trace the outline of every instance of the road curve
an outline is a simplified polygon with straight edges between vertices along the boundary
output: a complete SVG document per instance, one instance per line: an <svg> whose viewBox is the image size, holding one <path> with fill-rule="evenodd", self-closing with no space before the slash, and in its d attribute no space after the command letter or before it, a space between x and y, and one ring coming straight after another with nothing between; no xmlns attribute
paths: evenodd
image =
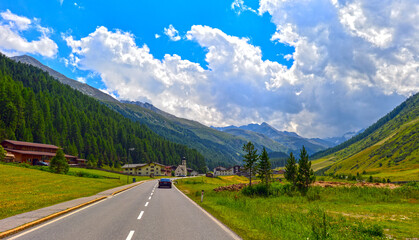
<svg viewBox="0 0 419 240"><path fill-rule="evenodd" d="M150 181L94 204L45 223L9 237L9 239L52 240L96 239L105 240L123 239L127 240L142 239L146 240L159 239L204 239L241 239L228 229L223 228L175 188L157 188L157 181Z"/></svg>

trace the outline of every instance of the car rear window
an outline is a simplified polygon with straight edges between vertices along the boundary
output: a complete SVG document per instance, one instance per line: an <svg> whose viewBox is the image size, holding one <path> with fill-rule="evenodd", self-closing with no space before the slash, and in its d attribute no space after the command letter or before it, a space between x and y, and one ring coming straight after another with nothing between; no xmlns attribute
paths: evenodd
<svg viewBox="0 0 419 240"><path fill-rule="evenodd" d="M170 182L170 179L162 179L159 181L164 182Z"/></svg>

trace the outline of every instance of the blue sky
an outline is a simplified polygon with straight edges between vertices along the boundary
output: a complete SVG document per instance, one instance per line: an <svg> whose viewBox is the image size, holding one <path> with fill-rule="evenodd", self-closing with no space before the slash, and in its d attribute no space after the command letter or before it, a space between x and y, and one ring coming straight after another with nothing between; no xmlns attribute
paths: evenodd
<svg viewBox="0 0 419 240"><path fill-rule="evenodd" d="M146 101L167 112L208 125L220 126L267 122L280 130L293 131L308 137L323 137L334 136L367 127L411 95L419 91L419 28L419 3L414 0L399 1L357 0L307 0L303 1L285 0L253 0L171 1L167 0L139 1L85 1L53 0L49 1L1 0L0 5L0 51L9 56L27 54L70 77L86 83L114 95L120 99Z"/></svg>

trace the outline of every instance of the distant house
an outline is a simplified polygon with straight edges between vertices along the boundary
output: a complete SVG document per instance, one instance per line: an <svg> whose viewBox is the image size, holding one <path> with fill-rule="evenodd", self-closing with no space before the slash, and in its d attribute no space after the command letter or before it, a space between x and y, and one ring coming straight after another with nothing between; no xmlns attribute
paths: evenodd
<svg viewBox="0 0 419 240"><path fill-rule="evenodd" d="M271 173L276 174L284 174L285 173L285 169L282 169L278 170L273 170L273 172Z"/></svg>
<svg viewBox="0 0 419 240"><path fill-rule="evenodd" d="M234 171L233 167L231 168L225 168L220 166L215 168L214 169L214 175L215 177L220 176L222 176L233 175Z"/></svg>
<svg viewBox="0 0 419 240"><path fill-rule="evenodd" d="M187 168L188 176L197 176L198 174L198 172L190 168Z"/></svg>
<svg viewBox="0 0 419 240"><path fill-rule="evenodd" d="M151 176L149 175L156 176L165 176L166 174L166 166L159 163L154 163L153 161L153 163L133 164L125 164L122 168L124 173L133 175L146 176Z"/></svg>
<svg viewBox="0 0 419 240"><path fill-rule="evenodd" d="M54 145L35 143L18 141L10 140L4 140L1 144L10 156L13 154L14 158L8 158L14 162L23 163L27 163L32 165L36 165L40 161L49 162L55 156L57 151L60 148ZM76 156L69 155L65 155L65 157L70 164L79 164Z"/></svg>
<svg viewBox="0 0 419 240"><path fill-rule="evenodd" d="M172 166L166 166L165 169L165 176L172 176Z"/></svg>

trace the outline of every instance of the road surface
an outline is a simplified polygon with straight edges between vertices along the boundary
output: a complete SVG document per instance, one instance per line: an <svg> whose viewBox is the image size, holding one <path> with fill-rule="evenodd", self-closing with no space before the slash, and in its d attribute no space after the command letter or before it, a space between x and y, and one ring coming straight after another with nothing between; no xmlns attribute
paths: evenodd
<svg viewBox="0 0 419 240"><path fill-rule="evenodd" d="M109 240L122 239L128 240L141 239L170 239L174 240L189 239L239 239L236 235L212 219L175 188L157 188L157 181L150 181L109 198L45 223L9 237L9 239L32 240L61 240L88 239Z"/></svg>

